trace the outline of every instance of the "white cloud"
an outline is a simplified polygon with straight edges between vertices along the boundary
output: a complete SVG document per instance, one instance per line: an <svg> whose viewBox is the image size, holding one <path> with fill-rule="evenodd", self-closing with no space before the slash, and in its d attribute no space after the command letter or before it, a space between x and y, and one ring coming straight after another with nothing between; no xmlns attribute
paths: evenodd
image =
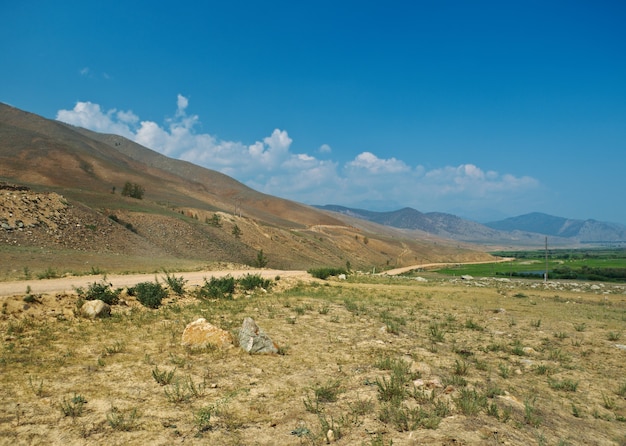
<svg viewBox="0 0 626 446"><path fill-rule="evenodd" d="M188 97L178 94L175 115L161 124L151 121L143 121L131 111L111 110L103 111L99 105L88 102L78 102L72 110L58 110L58 120L100 132L118 134L171 157L185 160L229 175L260 191L310 204L341 204L351 206L366 202L397 203L424 211L443 211L483 207L502 208L527 200L530 208L531 200L537 199L540 183L534 178L487 170L470 163L457 166L446 166L429 170L420 165L412 166L395 157L381 158L371 152L363 152L342 165L335 161L319 159L307 153L294 153L291 148L293 142L286 130L274 129L271 134L250 144L221 140L207 133L196 132L199 116L186 114L189 104ZM331 154L331 147L325 144L316 149L317 153Z"/></svg>
<svg viewBox="0 0 626 446"><path fill-rule="evenodd" d="M332 147L327 144L323 144L319 147L318 151L321 153L331 153L332 151Z"/></svg>
<svg viewBox="0 0 626 446"><path fill-rule="evenodd" d="M363 152L357 156L354 160L348 163L346 167L365 170L372 174L381 174L406 172L410 171L410 167L403 162L395 158L383 159L378 158L378 157L370 152Z"/></svg>

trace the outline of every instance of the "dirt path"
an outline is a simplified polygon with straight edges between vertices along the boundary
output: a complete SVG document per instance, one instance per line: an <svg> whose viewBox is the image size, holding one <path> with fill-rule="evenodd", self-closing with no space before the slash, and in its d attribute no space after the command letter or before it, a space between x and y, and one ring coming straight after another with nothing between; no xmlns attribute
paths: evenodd
<svg viewBox="0 0 626 446"><path fill-rule="evenodd" d="M49 294L69 292L74 292L75 288L80 287L86 288L90 284L102 280L102 276L73 276L64 278L50 279L39 279L5 282L0 282L0 296L9 296L25 294L28 286L32 294ZM203 284L204 279L217 278L230 275L236 278L249 274L259 274L265 278L274 278L279 275L281 278L292 277L305 279L310 277L307 272L294 270L290 271L263 269L245 270L203 271L175 273L175 277L185 277L188 286L199 285ZM106 281L111 284L113 288L121 288L131 286L141 282L154 281L156 276L162 283L164 279L164 273L150 274L112 275L106 275Z"/></svg>

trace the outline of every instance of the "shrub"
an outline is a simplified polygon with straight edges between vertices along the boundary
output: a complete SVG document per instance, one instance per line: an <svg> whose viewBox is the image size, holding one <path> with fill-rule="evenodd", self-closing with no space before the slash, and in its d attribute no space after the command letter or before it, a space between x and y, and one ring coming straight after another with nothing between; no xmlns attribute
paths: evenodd
<svg viewBox="0 0 626 446"><path fill-rule="evenodd" d="M123 189L121 193L122 196L126 196L137 199L142 199L145 192L145 190L140 184L135 183L126 182Z"/></svg>
<svg viewBox="0 0 626 446"><path fill-rule="evenodd" d="M134 286L134 292L137 299L144 306L155 309L160 307L162 299L167 296L168 292L159 282L142 282Z"/></svg>
<svg viewBox="0 0 626 446"><path fill-rule="evenodd" d="M114 290L112 288L112 284L106 282L106 277L100 282L94 282L88 286L87 291L81 287L75 289L79 297L85 300L101 300L109 305L116 305L119 301L119 295L123 289L119 288Z"/></svg>
<svg viewBox="0 0 626 446"><path fill-rule="evenodd" d="M168 285L173 292L179 296L182 296L184 293L184 286L188 281L182 277L175 277L174 275L170 275L167 271L164 271L166 275L165 280Z"/></svg>
<svg viewBox="0 0 626 446"><path fill-rule="evenodd" d="M257 288L269 289L272 285L272 281L269 279L263 279L260 274L247 274L238 280L238 282L242 289L247 290L253 290Z"/></svg>
<svg viewBox="0 0 626 446"><path fill-rule="evenodd" d="M325 281L328 277L334 276L338 276L341 274L347 274L347 270L343 268L327 267L323 267L319 268L313 268L306 271L314 277Z"/></svg>
<svg viewBox="0 0 626 446"><path fill-rule="evenodd" d="M264 254L262 249L258 251L257 256L255 260L254 265L259 268L263 268L268 265L268 260Z"/></svg>
<svg viewBox="0 0 626 446"><path fill-rule="evenodd" d="M235 279L231 275L221 278L212 277L208 282L205 277L203 286L197 289L196 296L201 299L232 299L232 294L234 293L236 284Z"/></svg>

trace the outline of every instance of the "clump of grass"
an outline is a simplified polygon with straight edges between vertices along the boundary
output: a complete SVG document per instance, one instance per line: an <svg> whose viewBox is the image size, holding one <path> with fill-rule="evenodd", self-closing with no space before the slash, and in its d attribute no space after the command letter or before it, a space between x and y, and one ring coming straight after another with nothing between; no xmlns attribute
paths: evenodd
<svg viewBox="0 0 626 446"><path fill-rule="evenodd" d="M510 377L511 370L509 366L507 364L501 363L497 365L499 366L498 367L499 373L502 378L506 379Z"/></svg>
<svg viewBox="0 0 626 446"><path fill-rule="evenodd" d="M340 381L336 380L329 380L325 384L313 387L313 391L315 396L315 400L321 403L333 402L337 401L339 393L341 392L341 385Z"/></svg>
<svg viewBox="0 0 626 446"><path fill-rule="evenodd" d="M152 375L155 381L162 386L169 385L172 381L176 372L176 368L168 371L166 370L159 370L158 366L154 366L156 367L152 371Z"/></svg>
<svg viewBox="0 0 626 446"><path fill-rule="evenodd" d="M475 322L470 318L471 319L467 319L464 325L466 329L468 329L476 331L482 331L485 329L481 325Z"/></svg>
<svg viewBox="0 0 626 446"><path fill-rule="evenodd" d="M383 405L379 413L379 420L384 423L393 425L398 431L402 432L414 430L419 428L432 429L436 429L439 425L441 418L435 414L427 411L419 407L410 408L403 404L395 404L391 403Z"/></svg>
<svg viewBox="0 0 626 446"><path fill-rule="evenodd" d="M469 366L467 362L462 360L461 361L457 360L455 360L455 367L454 374L458 376L463 376L467 375L469 368Z"/></svg>
<svg viewBox="0 0 626 446"><path fill-rule="evenodd" d="M442 342L444 341L445 333L443 329L441 328L440 324L435 323L431 323L429 326L429 334L430 338L433 343L438 342Z"/></svg>
<svg viewBox="0 0 626 446"><path fill-rule="evenodd" d="M125 347L123 343L119 341L116 341L116 342L110 345L105 346L102 353L103 356L109 356L115 354L120 353L124 351Z"/></svg>
<svg viewBox="0 0 626 446"><path fill-rule="evenodd" d="M211 429L211 418L215 411L215 408L212 406L205 406L194 413L194 423L200 434L207 431Z"/></svg>
<svg viewBox="0 0 626 446"><path fill-rule="evenodd" d="M536 402L536 397L532 397L534 398L529 398L525 399L524 406L524 422L529 425L536 428L540 425L542 420L537 413Z"/></svg>
<svg viewBox="0 0 626 446"><path fill-rule="evenodd" d="M79 394L75 394L71 399L64 398L62 402L60 407L62 412L65 417L71 417L73 418L81 416L83 412L84 406L87 402L83 396Z"/></svg>
<svg viewBox="0 0 626 446"><path fill-rule="evenodd" d="M454 399L456 405L463 414L470 416L476 415L483 409L487 407L487 399L485 395L482 395L474 389L462 388L458 397Z"/></svg>
<svg viewBox="0 0 626 446"><path fill-rule="evenodd" d="M560 390L572 392L576 391L578 386L578 382L570 379L557 380L548 378L548 382L550 387L555 390Z"/></svg>
<svg viewBox="0 0 626 446"><path fill-rule="evenodd" d="M112 406L106 417L108 423L114 430L121 431L132 431L137 425L137 421L139 417L138 412L136 408L131 408L133 409L123 411L114 406Z"/></svg>
<svg viewBox="0 0 626 446"><path fill-rule="evenodd" d="M586 325L585 323L581 323L579 324L574 324L574 328L577 332L581 332L585 331L586 327Z"/></svg>
<svg viewBox="0 0 626 446"><path fill-rule="evenodd" d="M612 331L608 333L607 338L610 341L618 341L621 337L621 333Z"/></svg>

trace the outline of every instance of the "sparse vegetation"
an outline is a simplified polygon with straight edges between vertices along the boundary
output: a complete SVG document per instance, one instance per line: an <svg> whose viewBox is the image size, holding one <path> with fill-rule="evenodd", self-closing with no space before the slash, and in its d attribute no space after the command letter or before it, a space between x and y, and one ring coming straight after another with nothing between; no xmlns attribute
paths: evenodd
<svg viewBox="0 0 626 446"><path fill-rule="evenodd" d="M0 435L8 436L29 417L30 424L58 432L75 442L96 441L103 429L112 443L157 442L165 430L175 438L193 442L196 436L208 444L299 443L393 444L404 440L410 431L426 431L433 442L443 443L452 436L471 445L478 431L498 430L498 438L514 437L525 444L536 444L539 430L544 444L560 444L562 432L572 432L578 442L603 441L609 443L621 435L626 414L626 383L613 381L619 374L618 362L605 361L616 353L615 342L606 342L611 333L622 333L624 307L620 300L605 304L604 296L584 295L572 306L570 297L554 297L554 292L524 289L531 299L512 298L518 289L503 297L499 288L482 287L467 291L467 284L440 282L425 286L406 279L364 277L328 284L281 281L279 288L254 273L236 279L230 276L208 279L193 291L183 288L179 299L161 302L160 311L151 311L135 299L113 309L112 317L102 320L17 318L10 304L0 322L0 333L5 341L0 351L1 388L7 422L0 421ZM283 355L257 357L210 348L192 351L180 347L180 337L186 323L200 315L225 330L234 331L248 313L281 345ZM111 289L104 280L68 300L67 309L92 291L96 295ZM565 341L580 323L585 325L583 345ZM363 425L376 426L376 433L363 440ZM77 369L89 377L82 381L67 371ZM601 428L578 426L581 422L602 422ZM46 308L50 301L45 295L35 307ZM261 287L272 293L243 293ZM503 307L509 315L494 313L489 309ZM307 339L306 353L301 348L298 339ZM136 298L142 286L129 287ZM132 389L145 389L139 399ZM52 398L52 410L42 402ZM602 369L592 365L605 360ZM514 313L517 324L508 323ZM22 295L15 299L23 306ZM532 328L541 319L541 327Z"/></svg>

